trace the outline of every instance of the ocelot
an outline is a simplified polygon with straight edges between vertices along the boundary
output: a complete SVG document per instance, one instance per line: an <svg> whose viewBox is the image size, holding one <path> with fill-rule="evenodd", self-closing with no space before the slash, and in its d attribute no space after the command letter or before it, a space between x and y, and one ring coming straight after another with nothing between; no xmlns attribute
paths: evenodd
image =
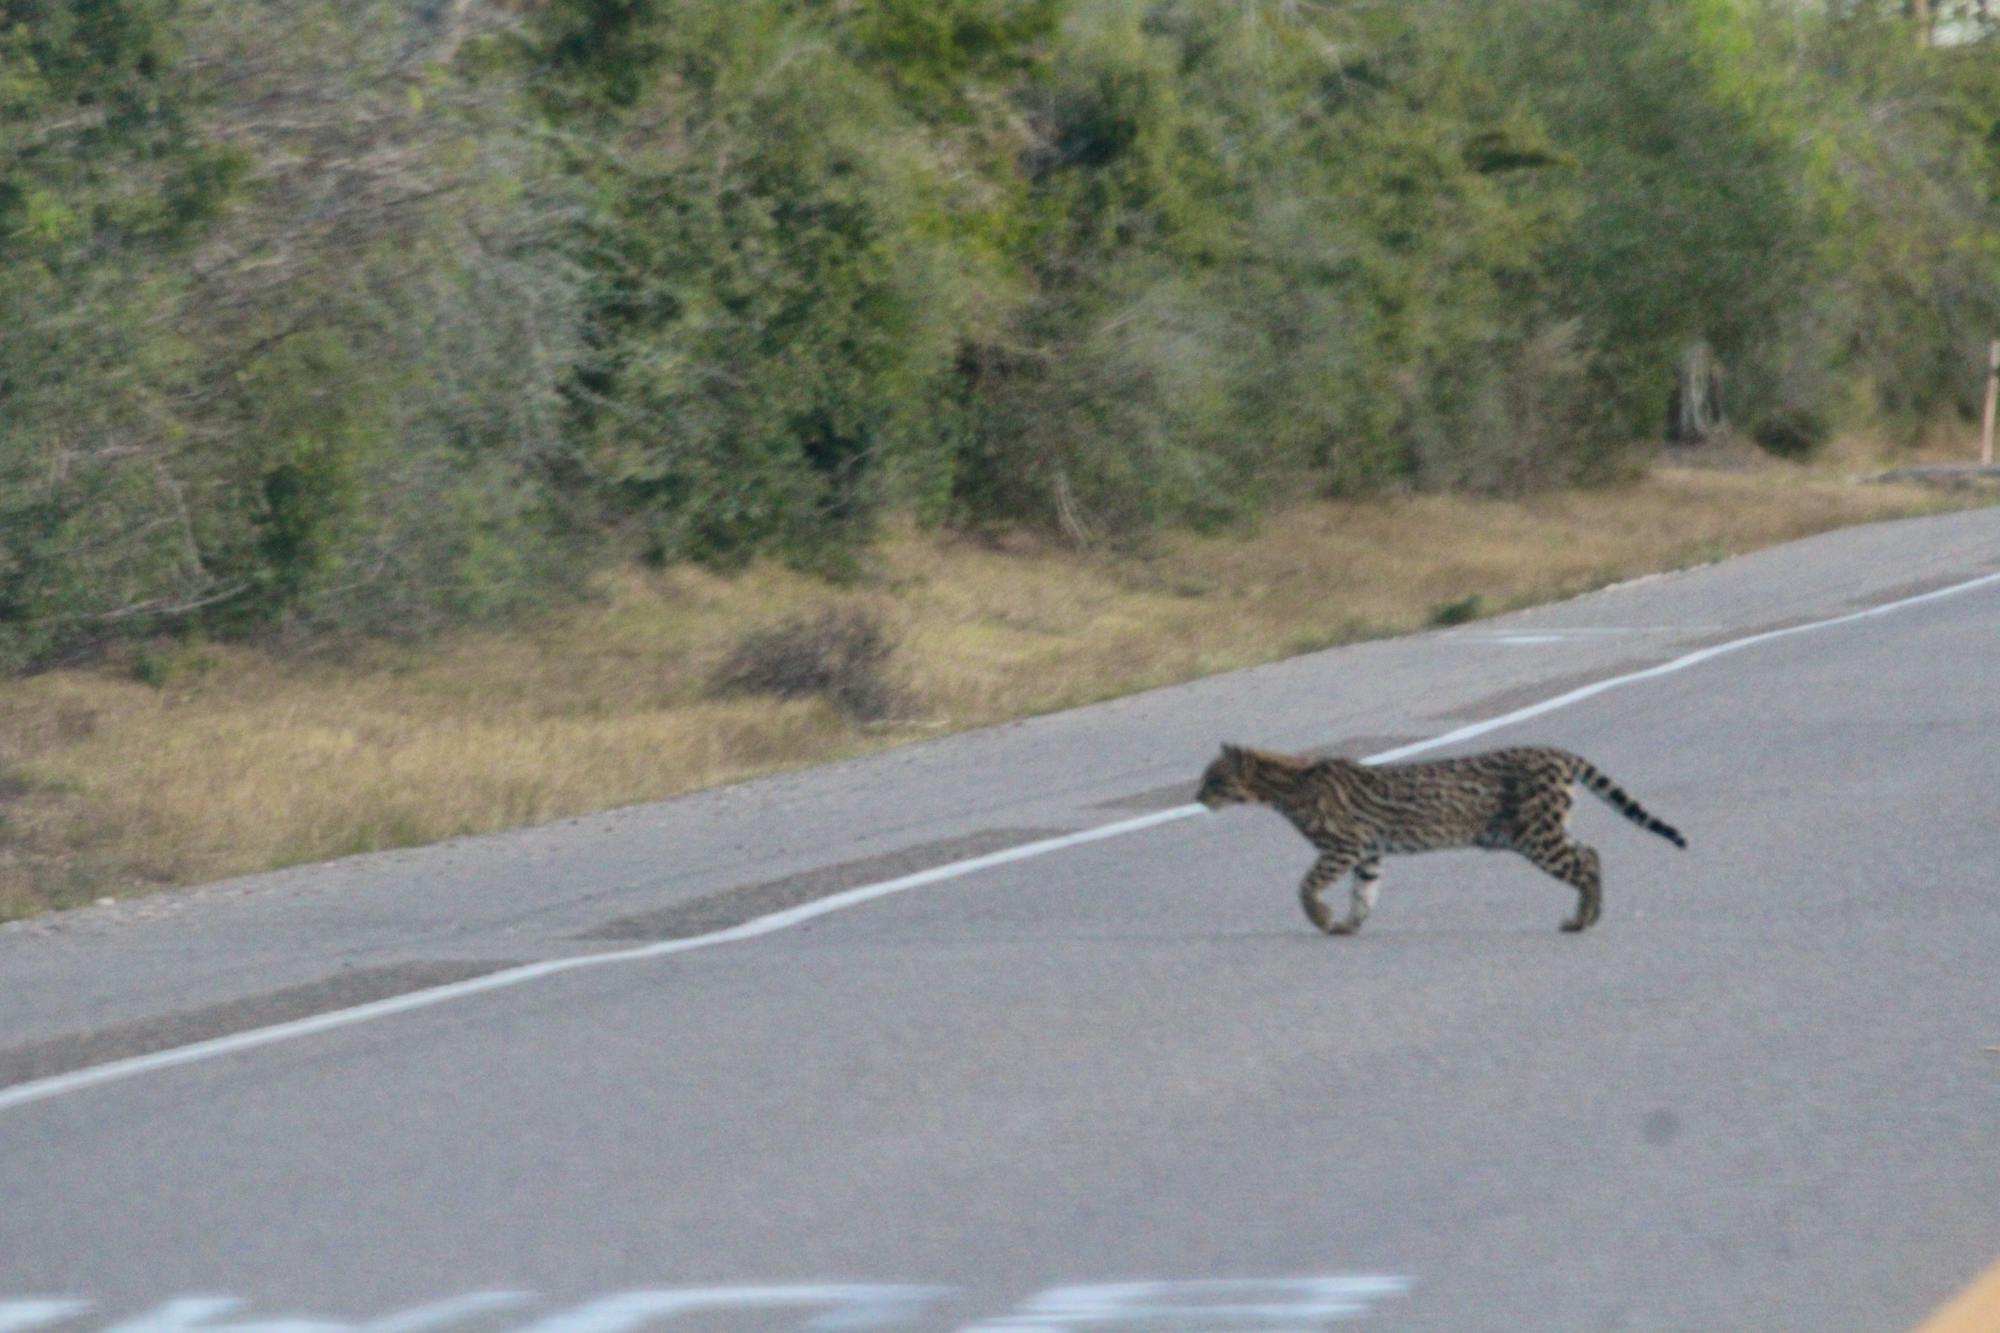
<svg viewBox="0 0 2000 1333"><path fill-rule="evenodd" d="M1197 799L1212 810L1235 803L1259 803L1277 808L1320 852L1298 889L1305 912L1314 924L1331 935L1356 932L1376 904L1382 855L1465 847L1514 851L1579 892L1578 909L1561 929L1580 932L1599 920L1602 904L1600 861L1596 850L1571 838L1566 824L1577 781L1635 823L1685 849L1687 842L1675 828L1654 817L1586 759L1553 747L1520 747L1431 761L1371 766L1340 758L1316 759L1226 744L1202 777ZM1351 870L1355 877L1348 915L1337 919L1319 895Z"/></svg>

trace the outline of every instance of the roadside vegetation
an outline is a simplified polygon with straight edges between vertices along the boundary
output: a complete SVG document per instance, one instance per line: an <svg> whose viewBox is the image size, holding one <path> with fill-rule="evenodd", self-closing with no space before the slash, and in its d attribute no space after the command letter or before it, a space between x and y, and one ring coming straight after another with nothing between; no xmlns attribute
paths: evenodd
<svg viewBox="0 0 2000 1333"><path fill-rule="evenodd" d="M1978 409L1984 340L2000 329L2000 19L1975 0L1242 0L0 0L0 913L581 811L1454 616L1937 500L1832 483L1828 441L1864 437L1896 453ZM1750 450L1798 461L1732 474L1653 469L1662 449Z"/></svg>
<svg viewBox="0 0 2000 1333"><path fill-rule="evenodd" d="M1469 619L1851 523L1975 504L1978 498L1902 486L1854 486L1844 474L1773 463L1749 471L1666 468L1616 490L1557 490L1519 499L1433 494L1314 501L1275 512L1251 531L1166 534L1143 550L1081 552L1030 527L973 535L902 525L877 539L864 574L838 586L770 559L724 574L695 565L608 568L573 606L499 630L460 630L412 646L377 640L321 660L198 638L124 647L96 667L40 673L11 685L0 720L1 918L295 863L436 841L632 803L1081 703L1359 639Z"/></svg>

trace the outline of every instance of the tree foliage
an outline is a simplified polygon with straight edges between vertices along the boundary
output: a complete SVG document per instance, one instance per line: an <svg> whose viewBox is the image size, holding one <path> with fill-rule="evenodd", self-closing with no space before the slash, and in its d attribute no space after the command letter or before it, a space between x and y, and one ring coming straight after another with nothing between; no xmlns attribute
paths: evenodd
<svg viewBox="0 0 2000 1333"><path fill-rule="evenodd" d="M1694 347L1713 357L1731 418L1776 449L1807 450L1840 424L1912 425L1975 405L1979 347L2000 325L2000 39L1983 6L1935 4L1921 42L1897 2L1805 6L1761 0L803 0L264 0L0 0L0 668L56 662L132 632L326 636L421 632L568 597L594 563L633 555L730 563L767 553L836 573L851 568L883 517L1045 524L1082 543L1247 519L1286 495L1409 487L1513 491L1625 473L1661 433L1676 368Z"/></svg>
<svg viewBox="0 0 2000 1333"><path fill-rule="evenodd" d="M0 584L0 660L18 666L56 660L132 629L416 629L505 608L550 531L535 461L561 451L555 382L573 360L575 283L547 242L557 220L547 163L509 119L515 98L452 67L477 25L460 7L417 25L400 4L302 1L257 8L146 0L9 0L0 32L7 135L0 168Z"/></svg>

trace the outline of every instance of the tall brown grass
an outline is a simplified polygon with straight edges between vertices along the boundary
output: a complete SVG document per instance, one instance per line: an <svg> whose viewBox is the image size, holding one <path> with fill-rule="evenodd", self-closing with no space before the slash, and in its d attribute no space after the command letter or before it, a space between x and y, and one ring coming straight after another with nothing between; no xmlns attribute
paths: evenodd
<svg viewBox="0 0 2000 1333"><path fill-rule="evenodd" d="M620 570L602 578L591 601L510 634L465 634L416 649L366 648L339 662L287 660L237 646L160 645L142 657L7 682L0 698L0 917L355 852L416 844L653 799L928 735L1058 708L1422 624L1450 604L1500 610L1865 520L1964 506L1971 500L1905 488L1861 486L1789 466L1730 472L1665 469L1624 490L1548 494L1515 502L1432 495L1304 504L1241 534L1162 536L1146 551L1082 552L1017 531L978 538L903 530L881 543L868 578L836 588L776 566L726 576L694 569ZM894 641L899 716L866 725L828 701L714 696L709 684L747 634L831 607L869 613Z"/></svg>

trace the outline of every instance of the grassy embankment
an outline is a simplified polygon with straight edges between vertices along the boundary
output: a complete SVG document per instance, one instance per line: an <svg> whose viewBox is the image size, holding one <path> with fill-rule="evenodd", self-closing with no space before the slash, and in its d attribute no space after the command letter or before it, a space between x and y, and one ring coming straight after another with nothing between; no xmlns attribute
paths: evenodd
<svg viewBox="0 0 2000 1333"><path fill-rule="evenodd" d="M86 670L55 671L0 687L0 917L373 849L410 845L626 804L1212 673L1338 643L1420 627L1455 602L1489 612L1568 595L1645 572L1689 565L1851 523L1964 506L1977 500L1911 488L1852 485L1831 470L1769 465L1741 472L1663 468L1631 488L1504 501L1434 496L1307 504L1272 517L1251 535L1162 537L1146 554L1082 553L1021 536L986 541L910 531L883 542L868 580L836 589L773 566L727 577L687 568L606 576L594 601L512 634L464 634L414 649L369 648L340 660L284 661L244 648L181 644ZM709 678L744 632L826 604L873 609L893 634L901 705L891 722L860 726L822 702L711 697Z"/></svg>

